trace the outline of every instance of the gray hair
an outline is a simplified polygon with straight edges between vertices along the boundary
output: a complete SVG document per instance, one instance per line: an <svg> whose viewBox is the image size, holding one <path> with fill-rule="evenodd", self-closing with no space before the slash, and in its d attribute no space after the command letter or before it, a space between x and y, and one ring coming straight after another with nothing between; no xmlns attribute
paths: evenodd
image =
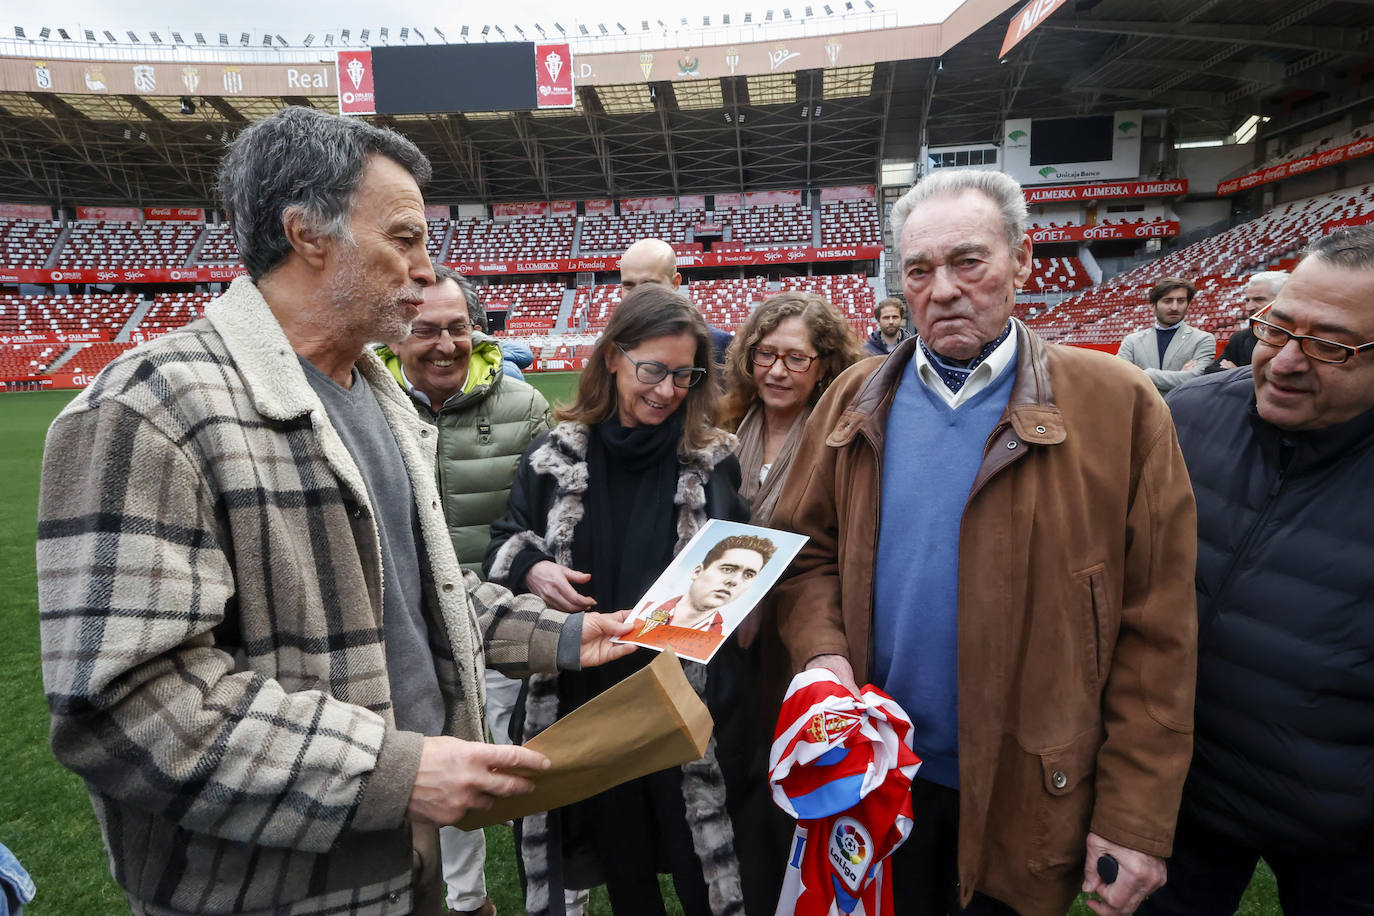
<svg viewBox="0 0 1374 916"><path fill-rule="evenodd" d="M972 169L938 169L919 181L893 205L889 222L893 235L894 245L900 247L900 238L906 222L916 206L938 197L958 195L966 191L975 191L984 195L996 206L1002 218L1007 239L1011 249L1019 248L1026 231L1028 212L1021 186L1013 178L999 171Z"/></svg>
<svg viewBox="0 0 1374 916"><path fill-rule="evenodd" d="M469 315L469 319L475 329L483 332L487 330L486 314L475 286L460 272L444 265L435 265L434 270L437 284L447 281L453 282L458 288L463 297Z"/></svg>
<svg viewBox="0 0 1374 916"><path fill-rule="evenodd" d="M1288 271L1261 271L1250 276L1247 281L1247 285L1250 283L1259 282L1267 284L1271 295L1277 296L1289 277Z"/></svg>
<svg viewBox="0 0 1374 916"><path fill-rule="evenodd" d="M411 141L390 130L375 127L359 119L329 114L308 107L290 106L246 128L230 145L218 172L218 192L233 222L233 232L239 255L253 280L258 281L284 260L292 248L285 234L284 217L295 211L309 227L331 238L350 239L349 220L356 192L368 159L373 155L383 155L405 168L420 186L432 176L430 162Z"/></svg>
<svg viewBox="0 0 1374 916"><path fill-rule="evenodd" d="M1305 251L1304 256L1315 256L1334 266L1352 270L1374 270L1374 224L1339 229L1313 242Z"/></svg>

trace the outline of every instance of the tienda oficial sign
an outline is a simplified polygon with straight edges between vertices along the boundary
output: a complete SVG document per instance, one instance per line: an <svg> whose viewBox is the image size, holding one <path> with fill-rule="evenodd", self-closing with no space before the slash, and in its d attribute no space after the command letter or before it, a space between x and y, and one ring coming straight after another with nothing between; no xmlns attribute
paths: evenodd
<svg viewBox="0 0 1374 916"><path fill-rule="evenodd" d="M336 62L338 75L337 83L340 114L351 115L375 114L375 100L372 55L370 50L337 51Z"/></svg>

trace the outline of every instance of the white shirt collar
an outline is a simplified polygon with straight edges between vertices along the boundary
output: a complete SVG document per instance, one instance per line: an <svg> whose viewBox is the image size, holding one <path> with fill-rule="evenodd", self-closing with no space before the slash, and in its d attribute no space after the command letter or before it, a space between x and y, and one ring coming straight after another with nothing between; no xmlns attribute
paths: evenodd
<svg viewBox="0 0 1374 916"><path fill-rule="evenodd" d="M1017 329L1013 326L1012 331L972 373L958 392L951 391L927 358L922 347L918 343L914 357L918 377L925 386L939 395L952 408L957 408L993 382L1014 360L1016 353Z"/></svg>

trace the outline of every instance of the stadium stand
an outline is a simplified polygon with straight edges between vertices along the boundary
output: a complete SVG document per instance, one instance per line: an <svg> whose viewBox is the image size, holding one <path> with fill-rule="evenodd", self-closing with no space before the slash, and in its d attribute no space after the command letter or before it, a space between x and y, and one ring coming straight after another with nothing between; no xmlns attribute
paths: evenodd
<svg viewBox="0 0 1374 916"><path fill-rule="evenodd" d="M507 310L507 321L517 318L528 319L536 318L556 320L560 309L564 288L562 284L555 282L531 282L494 284L479 287L478 292L485 308L490 312L504 306Z"/></svg>
<svg viewBox="0 0 1374 916"><path fill-rule="evenodd" d="M803 204L783 204L760 206L727 211L726 221L732 228L730 241L741 242L750 247L774 247L785 244L811 244L814 236L812 211Z"/></svg>
<svg viewBox="0 0 1374 916"><path fill-rule="evenodd" d="M5 218L0 220L0 267L39 269L45 267L61 231L60 222Z"/></svg>
<svg viewBox="0 0 1374 916"><path fill-rule="evenodd" d="M611 312L620 299L619 285L615 284L602 284L600 285L579 287L576 292L573 306L568 325L569 331L586 332L596 332L605 327Z"/></svg>
<svg viewBox="0 0 1374 916"><path fill-rule="evenodd" d="M783 289L794 289L815 293L824 297L842 313L856 333L865 338L874 324L873 311L877 301L875 293L865 277L859 273L790 278L783 280Z"/></svg>
<svg viewBox="0 0 1374 916"><path fill-rule="evenodd" d="M129 342L99 342L85 345L62 366L63 370L79 375L93 375L115 358L137 344Z"/></svg>
<svg viewBox="0 0 1374 916"><path fill-rule="evenodd" d="M579 254L620 254L636 241L643 238L659 238L670 243L688 243L689 229L706 218L706 212L703 208L671 211L640 211L618 214L596 214L584 217L579 243Z"/></svg>
<svg viewBox="0 0 1374 916"><path fill-rule="evenodd" d="M1091 278L1079 257L1061 257L1039 258L1034 259L1032 273L1023 290L1029 293L1052 291L1072 291L1092 286Z"/></svg>
<svg viewBox="0 0 1374 916"><path fill-rule="evenodd" d="M222 223L206 226L204 234L204 240L196 263L207 265L233 265L239 262L238 254L232 233L232 225L228 223Z"/></svg>
<svg viewBox="0 0 1374 916"><path fill-rule="evenodd" d="M823 202L821 209L821 245L826 246L882 244L882 235L875 204L872 200L842 200Z"/></svg>
<svg viewBox="0 0 1374 916"><path fill-rule="evenodd" d="M109 339L115 336L128 321L138 304L139 297L132 293L110 295L73 295L0 296L0 335L46 334L65 335L98 332Z"/></svg>
<svg viewBox="0 0 1374 916"><path fill-rule="evenodd" d="M710 325L734 333L756 305L769 296L764 277L750 277L693 281L684 291L688 298L696 305Z"/></svg>
<svg viewBox="0 0 1374 916"><path fill-rule="evenodd" d="M74 223L70 235L60 249L54 266L63 269L142 268L168 268L185 266L204 226L190 223L174 223L140 226L134 223L110 221L82 221Z"/></svg>
<svg viewBox="0 0 1374 916"><path fill-rule="evenodd" d="M67 344L51 344L31 343L0 345L0 379L14 379L35 378L41 375L56 358L66 351Z"/></svg>
<svg viewBox="0 0 1374 916"><path fill-rule="evenodd" d="M149 336L154 336L183 326L201 317L207 304L215 297L209 293L191 292L164 293L155 296L151 307L133 330Z"/></svg>
<svg viewBox="0 0 1374 916"><path fill-rule="evenodd" d="M476 262L486 259L505 260L572 257L572 245L575 223L573 217L518 217L508 222L494 222L485 220L465 219L452 222L452 237L445 260L449 262Z"/></svg>

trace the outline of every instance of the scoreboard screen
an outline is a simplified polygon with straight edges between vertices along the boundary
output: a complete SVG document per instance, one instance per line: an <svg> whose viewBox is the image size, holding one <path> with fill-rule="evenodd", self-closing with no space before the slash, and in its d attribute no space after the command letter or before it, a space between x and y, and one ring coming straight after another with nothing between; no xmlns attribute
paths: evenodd
<svg viewBox="0 0 1374 916"><path fill-rule="evenodd" d="M568 82L567 93L571 98L571 61L548 61L544 46L529 42L383 47L372 47L376 110L378 115L525 110L541 107L537 75L553 72Z"/></svg>

